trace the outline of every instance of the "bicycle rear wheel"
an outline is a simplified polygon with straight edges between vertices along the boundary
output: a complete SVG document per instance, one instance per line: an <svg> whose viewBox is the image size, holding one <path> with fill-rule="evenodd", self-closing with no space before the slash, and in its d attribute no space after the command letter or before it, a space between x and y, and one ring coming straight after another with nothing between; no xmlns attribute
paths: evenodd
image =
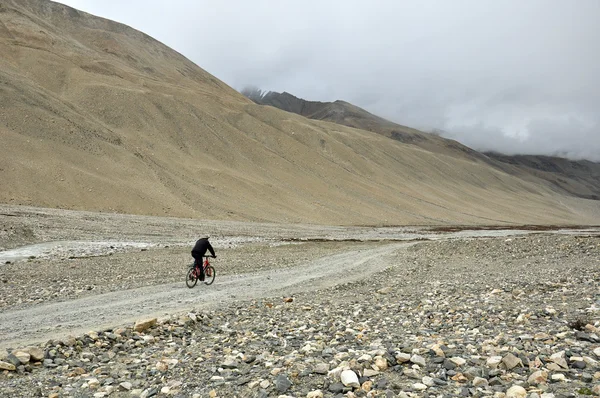
<svg viewBox="0 0 600 398"><path fill-rule="evenodd" d="M194 267L190 267L186 275L186 284L188 288L192 288L196 286L198 279L195 275L194 271Z"/></svg>
<svg viewBox="0 0 600 398"><path fill-rule="evenodd" d="M205 279L204 283L207 285L211 285L214 282L216 274L216 270L212 266L208 266L205 270Z"/></svg>

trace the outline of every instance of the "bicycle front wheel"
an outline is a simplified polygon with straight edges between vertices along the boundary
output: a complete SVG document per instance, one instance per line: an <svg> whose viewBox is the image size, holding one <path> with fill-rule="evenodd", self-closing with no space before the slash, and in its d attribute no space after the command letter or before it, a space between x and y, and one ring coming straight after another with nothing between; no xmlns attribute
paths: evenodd
<svg viewBox="0 0 600 398"><path fill-rule="evenodd" d="M196 286L198 279L195 275L194 272L194 267L191 267L188 271L186 275L186 284L188 288L192 288Z"/></svg>
<svg viewBox="0 0 600 398"><path fill-rule="evenodd" d="M210 285L214 282L216 274L216 270L212 266L208 266L205 270L205 280L204 282L206 285Z"/></svg>

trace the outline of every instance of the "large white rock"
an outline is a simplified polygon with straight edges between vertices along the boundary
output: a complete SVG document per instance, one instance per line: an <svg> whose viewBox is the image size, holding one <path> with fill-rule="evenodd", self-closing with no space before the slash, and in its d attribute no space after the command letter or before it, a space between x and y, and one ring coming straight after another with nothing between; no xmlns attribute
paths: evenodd
<svg viewBox="0 0 600 398"><path fill-rule="evenodd" d="M435 384L434 379L428 376L424 376L423 378L422 376L422 384L423 384L429 387L433 387Z"/></svg>
<svg viewBox="0 0 600 398"><path fill-rule="evenodd" d="M426 359L421 356L414 354L410 359L411 362L418 365L422 367L425 367L426 365Z"/></svg>
<svg viewBox="0 0 600 398"><path fill-rule="evenodd" d="M410 361L411 357L411 355L407 353L397 353L395 357L398 363L404 363Z"/></svg>
<svg viewBox="0 0 600 398"><path fill-rule="evenodd" d="M414 383L412 386L413 388L417 390L422 391L426 390L428 388L425 384L419 383Z"/></svg>
<svg viewBox="0 0 600 398"><path fill-rule="evenodd" d="M500 356L492 356L487 359L486 363L488 367L494 368L494 369L498 367L498 366L502 361L502 357Z"/></svg>
<svg viewBox="0 0 600 398"><path fill-rule="evenodd" d="M360 387L360 385L357 374L354 371L350 370L346 370L342 371L340 376L342 384L344 384L344 386L351 387Z"/></svg>

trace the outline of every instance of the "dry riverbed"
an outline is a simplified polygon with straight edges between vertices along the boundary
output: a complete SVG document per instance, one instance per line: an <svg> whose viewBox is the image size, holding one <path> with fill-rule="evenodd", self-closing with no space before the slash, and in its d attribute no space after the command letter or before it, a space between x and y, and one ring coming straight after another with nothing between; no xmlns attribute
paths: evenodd
<svg viewBox="0 0 600 398"><path fill-rule="evenodd" d="M214 285L185 289L182 275L189 258L184 236L168 225L156 228L170 238L151 240L156 246L83 258L46 257L0 265L0 317L54 305L66 305L115 294L170 288L178 295L192 294L196 297L218 297L217 306L191 302L185 311L167 311L148 325L128 323L51 339L27 346L10 345L0 356L6 370L0 373L0 396L143 397L343 397L574 397L600 394L600 239L596 233L565 235L546 233L486 238L467 237L407 243L378 238L391 232L371 230L364 242L351 242L351 229L288 228L278 240L275 226L257 226L255 239L235 240L234 236L252 238L251 227L236 235L234 226L221 227L215 264L219 273ZM276 291L268 275L280 275L282 287ZM48 232L49 240L73 240L72 233L55 238ZM133 240L135 234L124 229L121 240ZM111 238L113 227L104 227L102 239ZM32 235L52 230L47 226L32 230ZM79 229L83 236L93 235L85 228ZM365 237L365 228L356 233Z"/></svg>

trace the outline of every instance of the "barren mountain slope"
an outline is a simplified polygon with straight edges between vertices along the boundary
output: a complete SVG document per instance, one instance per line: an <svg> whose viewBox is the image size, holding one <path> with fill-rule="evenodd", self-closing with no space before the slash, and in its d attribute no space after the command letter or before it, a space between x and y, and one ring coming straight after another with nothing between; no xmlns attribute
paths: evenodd
<svg viewBox="0 0 600 398"><path fill-rule="evenodd" d="M326 102L309 101L296 97L290 93L264 92L256 88L247 88L241 92L257 103L271 106L318 120L323 120L375 132L404 143L413 144L430 151L483 161L498 169L536 184L544 184L561 193L583 198L598 200L600 196L600 163L582 160L576 161L558 157L531 155L519 155L515 156L492 153L480 153L456 141L400 125L375 115L361 108L344 101Z"/></svg>
<svg viewBox="0 0 600 398"><path fill-rule="evenodd" d="M600 200L600 163L583 160L572 160L556 157L537 155L516 155L512 156L495 153L485 153L489 158L494 160L496 165L506 172L524 177L524 171L529 173L533 176L546 180L560 189L579 197Z"/></svg>
<svg viewBox="0 0 600 398"><path fill-rule="evenodd" d="M0 143L0 201L7 203L145 214L185 216L218 219L262 220L340 224L492 224L507 223L600 224L596 202L562 197L545 186L515 178L472 157L423 149L365 131L325 122L311 120L270 107L256 105L179 54L146 35L128 27L44 0L1 0L0 5Z"/></svg>
<svg viewBox="0 0 600 398"><path fill-rule="evenodd" d="M373 114L359 107L345 101L339 100L332 102L309 101L295 96L286 92L280 93L271 91L266 93L259 89L250 87L241 91L244 95L258 104L274 106L279 109L299 114L315 120L322 120L377 133L403 143L416 145L422 148L433 152L473 159L485 160L485 156L453 140L443 138L434 134L425 133L416 129L398 124Z"/></svg>

